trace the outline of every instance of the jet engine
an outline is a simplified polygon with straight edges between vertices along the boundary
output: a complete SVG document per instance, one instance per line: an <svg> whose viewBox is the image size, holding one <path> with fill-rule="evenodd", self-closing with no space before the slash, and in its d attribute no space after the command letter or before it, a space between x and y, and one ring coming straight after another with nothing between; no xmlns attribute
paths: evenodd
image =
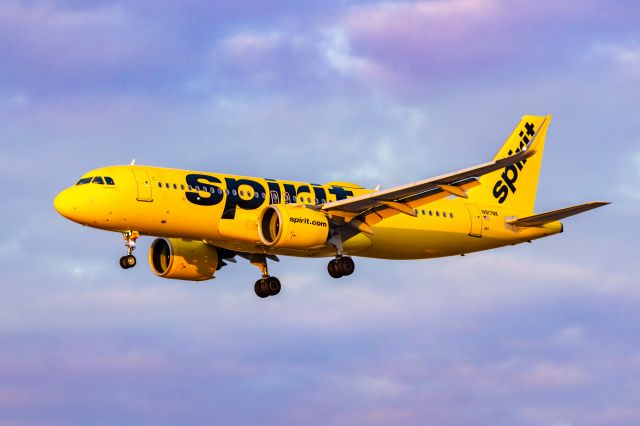
<svg viewBox="0 0 640 426"><path fill-rule="evenodd" d="M258 223L259 236L263 244L270 247L292 249L309 249L323 246L327 241L329 234L329 221L326 215L317 211L302 206L277 204L266 207L261 213Z"/></svg>
<svg viewBox="0 0 640 426"><path fill-rule="evenodd" d="M158 238L151 244L149 252L149 262L153 273L161 277L165 278L196 281L202 281L212 279L216 270L218 269L219 259L218 252L216 248L199 241L172 238L170 239Z"/></svg>

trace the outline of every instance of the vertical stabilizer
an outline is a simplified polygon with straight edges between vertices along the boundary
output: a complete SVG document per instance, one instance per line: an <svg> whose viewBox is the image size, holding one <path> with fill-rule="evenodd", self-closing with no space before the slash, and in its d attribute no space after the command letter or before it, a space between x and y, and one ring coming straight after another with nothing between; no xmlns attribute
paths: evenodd
<svg viewBox="0 0 640 426"><path fill-rule="evenodd" d="M495 159L503 158L517 153L535 137L535 141L530 148L536 150L533 156L520 162L483 176L479 180L481 185L469 191L469 197L472 201L482 204L494 204L503 206L513 211L533 212L540 170L544 149L547 130L551 117L524 115L519 123L496 155Z"/></svg>

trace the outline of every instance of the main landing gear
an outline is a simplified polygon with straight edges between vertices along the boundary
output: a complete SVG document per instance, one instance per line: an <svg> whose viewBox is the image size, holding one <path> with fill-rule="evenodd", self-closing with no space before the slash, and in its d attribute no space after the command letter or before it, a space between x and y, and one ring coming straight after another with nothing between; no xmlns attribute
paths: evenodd
<svg viewBox="0 0 640 426"><path fill-rule="evenodd" d="M267 260L265 255L261 254L254 254L250 260L251 264L259 267L262 273L262 278L256 281L254 288L256 295L261 298L265 298L269 296L274 296L280 293L281 289L281 284L278 278L269 275L268 273Z"/></svg>
<svg viewBox="0 0 640 426"><path fill-rule="evenodd" d="M136 242L139 237L139 233L136 231L127 231L123 233L123 237L125 241L125 246L127 249L127 255L120 258L120 265L123 269L127 269L131 268L135 266L137 262L135 256L132 254L135 249Z"/></svg>
<svg viewBox="0 0 640 426"><path fill-rule="evenodd" d="M328 267L328 271L330 276L337 279L341 277L350 275L354 272L355 268L355 264L351 257L347 256L339 256L329 262Z"/></svg>

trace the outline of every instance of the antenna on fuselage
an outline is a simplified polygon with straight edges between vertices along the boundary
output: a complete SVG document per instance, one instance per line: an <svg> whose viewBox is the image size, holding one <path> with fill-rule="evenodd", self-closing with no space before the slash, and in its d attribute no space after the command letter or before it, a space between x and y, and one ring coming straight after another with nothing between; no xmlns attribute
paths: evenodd
<svg viewBox="0 0 640 426"><path fill-rule="evenodd" d="M136 162L135 158L133 159L132 160L130 164L130 166L134 166L135 164L135 160Z"/></svg>

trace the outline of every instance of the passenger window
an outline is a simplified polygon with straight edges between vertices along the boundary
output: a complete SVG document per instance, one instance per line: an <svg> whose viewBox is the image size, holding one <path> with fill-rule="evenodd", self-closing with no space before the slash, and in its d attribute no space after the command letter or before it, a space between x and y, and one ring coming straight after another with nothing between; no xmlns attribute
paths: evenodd
<svg viewBox="0 0 640 426"><path fill-rule="evenodd" d="M265 199L266 197L266 195L263 191L261 195L262 199Z"/></svg>
<svg viewBox="0 0 640 426"><path fill-rule="evenodd" d="M243 196L244 196L244 191L240 191L240 195Z"/></svg>
<svg viewBox="0 0 640 426"><path fill-rule="evenodd" d="M255 198L258 199L260 196L260 194L256 192L255 194Z"/></svg>
<svg viewBox="0 0 640 426"><path fill-rule="evenodd" d="M177 184L174 183L173 185L173 189L176 190L177 190Z"/></svg>
<svg viewBox="0 0 640 426"><path fill-rule="evenodd" d="M186 189L185 188L183 184L180 185L181 189L182 190Z"/></svg>
<svg viewBox="0 0 640 426"><path fill-rule="evenodd" d="M443 217L447 217L447 213L445 212L443 212Z"/></svg>
<svg viewBox="0 0 640 426"><path fill-rule="evenodd" d="M451 218L455 217L453 215L453 213L449 213L450 218Z"/></svg>
<svg viewBox="0 0 640 426"><path fill-rule="evenodd" d="M76 184L77 185L82 185L87 184L91 182L93 178L91 177L87 177L89 178L83 178L79 180Z"/></svg>
<svg viewBox="0 0 640 426"><path fill-rule="evenodd" d="M200 190L200 189L199 185L196 185L195 188L195 190L199 192Z"/></svg>
<svg viewBox="0 0 640 426"><path fill-rule="evenodd" d="M160 182L158 182L158 187L161 188L162 188L162 183Z"/></svg>
<svg viewBox="0 0 640 426"><path fill-rule="evenodd" d="M165 185L167 189L170 189L170 185L171 184L167 183Z"/></svg>
<svg viewBox="0 0 640 426"><path fill-rule="evenodd" d="M422 213L423 216L426 215L426 212L423 208Z"/></svg>
<svg viewBox="0 0 640 426"><path fill-rule="evenodd" d="M295 203L296 201L296 196L292 196L292 202Z"/></svg>
<svg viewBox="0 0 640 426"><path fill-rule="evenodd" d="M325 201L327 200L323 199L321 200L322 204L325 204L327 202Z"/></svg>
<svg viewBox="0 0 640 426"><path fill-rule="evenodd" d="M430 209L429 212L429 216L433 216L433 213Z"/></svg>
<svg viewBox="0 0 640 426"><path fill-rule="evenodd" d="M237 196L237 192L234 188L234 190L232 190L232 194L233 196Z"/></svg>
<svg viewBox="0 0 640 426"><path fill-rule="evenodd" d="M436 216L440 217L439 216L439 211L436 211Z"/></svg>
<svg viewBox="0 0 640 426"><path fill-rule="evenodd" d="M218 194L222 195L223 192L222 189L218 188L217 190Z"/></svg>
<svg viewBox="0 0 640 426"><path fill-rule="evenodd" d="M191 192L193 189L194 188L190 185L188 185L188 188Z"/></svg>
<svg viewBox="0 0 640 426"><path fill-rule="evenodd" d="M115 184L114 180L110 177L106 177L104 178L107 185L115 185Z"/></svg>
<svg viewBox="0 0 640 426"><path fill-rule="evenodd" d="M93 178L92 183L97 184L103 185L104 183L104 181L102 177L101 177L98 176Z"/></svg>

